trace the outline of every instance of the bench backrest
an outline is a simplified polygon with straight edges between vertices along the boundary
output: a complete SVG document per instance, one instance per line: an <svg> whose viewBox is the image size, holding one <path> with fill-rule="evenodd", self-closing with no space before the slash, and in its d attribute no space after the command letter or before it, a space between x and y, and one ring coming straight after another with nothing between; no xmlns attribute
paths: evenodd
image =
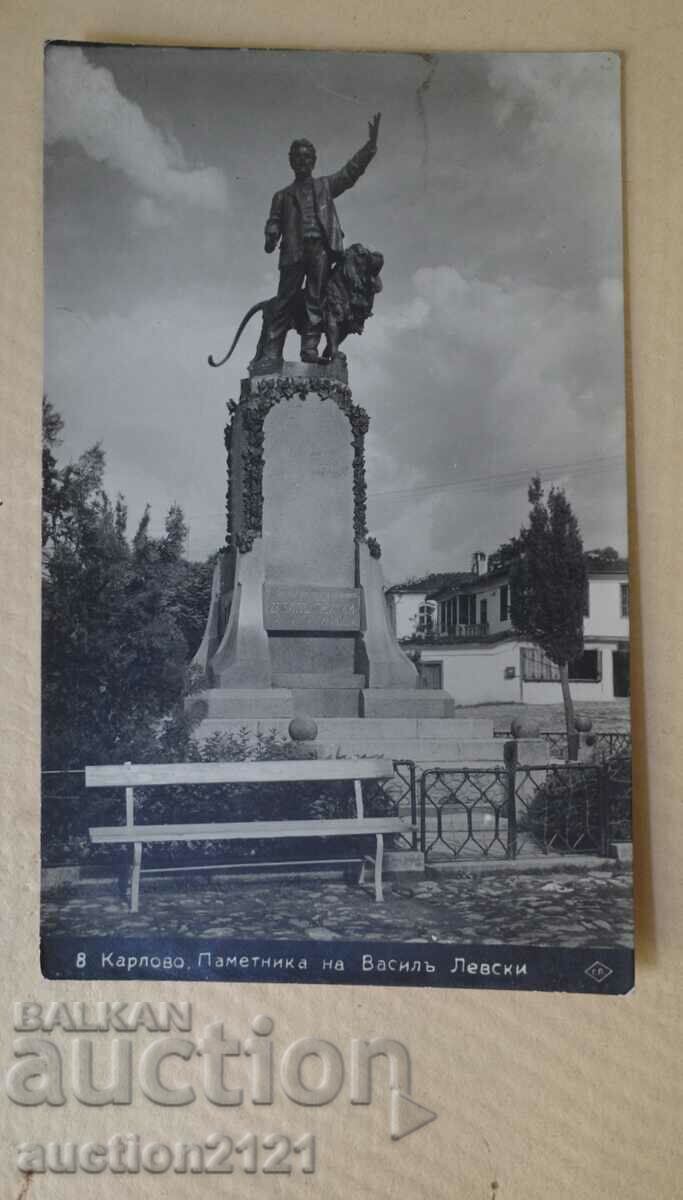
<svg viewBox="0 0 683 1200"><path fill-rule="evenodd" d="M241 783L314 782L340 780L387 779L393 775L393 763L389 759L355 759L291 760L251 762L240 762L145 764L129 764L110 766L86 766L85 771L86 787L130 787L164 785Z"/></svg>

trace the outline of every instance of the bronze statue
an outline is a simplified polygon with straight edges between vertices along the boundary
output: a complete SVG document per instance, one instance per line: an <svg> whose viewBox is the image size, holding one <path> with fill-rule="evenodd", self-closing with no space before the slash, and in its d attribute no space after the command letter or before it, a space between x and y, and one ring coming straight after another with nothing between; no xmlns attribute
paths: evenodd
<svg viewBox="0 0 683 1200"><path fill-rule="evenodd" d="M323 331L322 303L332 263L343 251L343 234L333 200L356 183L375 155L381 114L377 113L369 123L367 143L334 175L313 178L312 172L316 161L315 147L305 139L295 140L290 147L289 160L295 176L294 182L274 195L265 229L265 251L271 254L280 243L279 267L280 281L269 330L266 357L277 361L281 359L284 340L291 323L292 304L303 284L305 316L301 337L301 359L305 362L318 362L317 346Z"/></svg>
<svg viewBox="0 0 683 1200"><path fill-rule="evenodd" d="M301 335L301 358L306 364L332 360L341 341L351 332L360 333L372 308L375 293L382 289L379 274L383 264L382 256L355 243L345 254L342 230L333 200L356 183L375 155L381 114L377 113L369 123L369 141L335 174L314 178L312 173L316 160L316 150L306 138L293 141L288 156L296 179L291 184L274 195L265 229L265 251L270 254L280 244L278 295L253 306L243 318L228 354L219 361L209 358L211 366L220 366L230 357L248 320L258 311L263 312L263 325L255 358L249 368L260 373L280 368L287 331L294 328ZM328 337L323 359L319 359L318 346L322 333Z"/></svg>
<svg viewBox="0 0 683 1200"><path fill-rule="evenodd" d="M341 343L351 333L359 334L363 332L365 322L372 313L375 295L382 290L382 283L379 277L384 261L382 254L355 243L338 257L332 268L322 304L322 324L326 339L326 346L321 361L328 362L334 358ZM247 324L256 313L263 313L262 327L255 355L250 366L251 373L262 374L280 366L282 347L280 343L280 358L273 359L271 332L274 312L279 298L274 297L252 306L242 319L227 354L217 362L210 355L209 364L215 367L222 366L232 355ZM300 289L293 298L284 337L288 328L293 328L304 337L306 329L307 315L304 290Z"/></svg>

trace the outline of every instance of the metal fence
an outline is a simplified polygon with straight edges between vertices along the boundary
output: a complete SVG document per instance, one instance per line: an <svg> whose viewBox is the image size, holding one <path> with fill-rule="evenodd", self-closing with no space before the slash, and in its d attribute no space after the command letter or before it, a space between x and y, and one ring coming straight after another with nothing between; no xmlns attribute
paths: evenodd
<svg viewBox="0 0 683 1200"><path fill-rule="evenodd" d="M366 815L400 815L413 828L395 840L395 847L424 851L426 863L460 859L501 859L532 858L554 853L567 855L608 854L610 843L631 840L631 788L630 735L617 735L628 740L611 743L620 748L613 755L590 762L526 766L516 761L514 741L508 744L505 763L479 767L436 767L418 771L414 760L394 760L392 777L384 781L374 781L364 788ZM114 824L120 817L120 796L116 793L86 793L81 773L49 773L44 776L43 815L44 848L50 861L98 863L88 840L88 826L106 820Z"/></svg>
<svg viewBox="0 0 683 1200"><path fill-rule="evenodd" d="M611 841L630 840L631 775L629 758L622 756L594 763L575 763L526 766L517 763L512 752L506 765L483 768L431 768L423 771L420 782L420 812L421 846L427 862L469 858L510 859L539 857L552 853L568 855L594 854L607 855Z"/></svg>
<svg viewBox="0 0 683 1200"><path fill-rule="evenodd" d="M418 826L418 814L416 780L416 765L413 760L393 760L393 776L385 781L379 781L385 802L385 813L402 817L410 822L412 829L410 834L397 839L398 846L417 850L420 842L420 832Z"/></svg>
<svg viewBox="0 0 683 1200"><path fill-rule="evenodd" d="M630 731L611 730L607 731L591 731L583 737L590 739L586 744L595 750L597 756L601 758L609 758L620 753L631 753L632 740ZM537 736L547 740L551 758L566 760L568 756L566 731L554 730L540 730ZM494 730L494 738L509 739L511 735L508 730Z"/></svg>

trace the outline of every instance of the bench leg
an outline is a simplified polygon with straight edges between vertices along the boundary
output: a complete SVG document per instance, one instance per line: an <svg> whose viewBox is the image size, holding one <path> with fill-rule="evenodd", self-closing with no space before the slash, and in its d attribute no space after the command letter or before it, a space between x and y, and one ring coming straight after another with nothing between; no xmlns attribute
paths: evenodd
<svg viewBox="0 0 683 1200"><path fill-rule="evenodd" d="M139 902L142 848L142 843L135 841L133 853L133 865L131 877L131 886L130 909L131 913L137 913L139 909Z"/></svg>
<svg viewBox="0 0 683 1200"><path fill-rule="evenodd" d="M382 873L383 867L384 839L382 834L376 834L376 850L374 874L375 898L376 902L382 902L384 898L383 894Z"/></svg>
<svg viewBox="0 0 683 1200"><path fill-rule="evenodd" d="M366 861L364 859L361 864L359 876L358 881L359 886L364 886L365 882Z"/></svg>

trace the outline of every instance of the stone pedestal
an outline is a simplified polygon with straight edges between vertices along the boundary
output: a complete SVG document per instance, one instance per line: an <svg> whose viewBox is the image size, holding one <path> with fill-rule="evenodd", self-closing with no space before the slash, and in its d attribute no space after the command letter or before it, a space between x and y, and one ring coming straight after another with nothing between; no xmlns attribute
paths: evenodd
<svg viewBox="0 0 683 1200"><path fill-rule="evenodd" d="M190 709L213 720L304 715L324 717L452 715L453 702L447 694L420 690L415 666L400 649L388 622L378 544L367 538L364 440L370 420L352 400L342 355L326 366L284 362L280 372L243 379L239 404L230 403L225 442L228 455L228 544L216 569L206 631L193 665L205 687L187 700Z"/></svg>

